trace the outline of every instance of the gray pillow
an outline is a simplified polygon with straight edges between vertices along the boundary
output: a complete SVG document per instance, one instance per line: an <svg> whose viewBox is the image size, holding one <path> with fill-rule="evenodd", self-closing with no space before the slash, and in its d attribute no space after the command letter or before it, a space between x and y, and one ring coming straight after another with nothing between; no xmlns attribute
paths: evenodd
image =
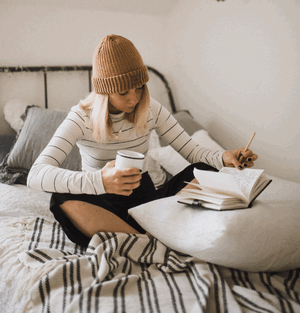
<svg viewBox="0 0 300 313"><path fill-rule="evenodd" d="M40 108L35 106L27 108L24 118L25 120L24 124L21 130L18 134L14 145L0 166L0 182L10 184L18 183L22 184L26 184L27 176L31 167L39 155L49 142L57 128L63 121L67 115L67 112ZM81 159L78 147L75 145L73 149L64 162L63 162L62 167L68 169L77 171L81 171Z"/></svg>

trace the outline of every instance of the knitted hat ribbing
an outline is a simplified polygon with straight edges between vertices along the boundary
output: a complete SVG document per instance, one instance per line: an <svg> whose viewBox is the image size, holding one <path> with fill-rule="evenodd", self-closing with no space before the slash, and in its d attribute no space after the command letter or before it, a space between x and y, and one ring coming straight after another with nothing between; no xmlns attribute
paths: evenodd
<svg viewBox="0 0 300 313"><path fill-rule="evenodd" d="M101 94L121 93L130 89L139 88L149 80L149 77L147 68L144 64L140 54L131 41L123 37L115 35L109 35L104 37L94 52L93 57L93 73L92 82L96 93Z"/></svg>

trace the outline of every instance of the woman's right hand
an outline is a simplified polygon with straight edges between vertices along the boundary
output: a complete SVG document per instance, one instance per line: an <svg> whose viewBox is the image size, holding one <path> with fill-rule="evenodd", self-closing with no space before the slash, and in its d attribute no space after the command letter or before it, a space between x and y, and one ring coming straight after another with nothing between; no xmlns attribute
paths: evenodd
<svg viewBox="0 0 300 313"><path fill-rule="evenodd" d="M138 168L118 169L115 168L115 161L111 161L106 164L101 170L102 174L102 179L105 190L107 193L128 196L132 193L134 189L138 188L140 185L140 181L142 177Z"/></svg>

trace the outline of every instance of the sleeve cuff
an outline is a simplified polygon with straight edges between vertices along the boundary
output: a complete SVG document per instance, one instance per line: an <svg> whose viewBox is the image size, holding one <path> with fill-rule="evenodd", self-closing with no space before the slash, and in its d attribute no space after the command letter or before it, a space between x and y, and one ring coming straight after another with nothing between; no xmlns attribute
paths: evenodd
<svg viewBox="0 0 300 313"><path fill-rule="evenodd" d="M94 173L94 185L96 192L97 195L104 194L106 193L106 190L105 190L102 178L102 171L100 170Z"/></svg>
<svg viewBox="0 0 300 313"><path fill-rule="evenodd" d="M221 165L219 169L222 169L220 168L225 167L225 166L223 162L223 155L225 151L224 149L223 152L222 150L219 156L219 160L220 164Z"/></svg>

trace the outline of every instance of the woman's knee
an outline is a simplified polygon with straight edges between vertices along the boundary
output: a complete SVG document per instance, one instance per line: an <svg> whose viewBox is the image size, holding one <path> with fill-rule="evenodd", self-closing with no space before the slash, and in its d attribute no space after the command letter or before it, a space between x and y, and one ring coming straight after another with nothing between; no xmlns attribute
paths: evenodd
<svg viewBox="0 0 300 313"><path fill-rule="evenodd" d="M103 208L86 202L76 201L71 200L63 203L60 207L71 221L75 227L86 235L86 236L91 237L98 232L108 231L113 232L140 233L132 227L119 217L113 213Z"/></svg>
<svg viewBox="0 0 300 313"><path fill-rule="evenodd" d="M100 225L98 225L96 218L91 209L92 204L80 201L72 200L69 200L60 205L61 209L77 229L87 236L91 238L97 231L100 231Z"/></svg>

